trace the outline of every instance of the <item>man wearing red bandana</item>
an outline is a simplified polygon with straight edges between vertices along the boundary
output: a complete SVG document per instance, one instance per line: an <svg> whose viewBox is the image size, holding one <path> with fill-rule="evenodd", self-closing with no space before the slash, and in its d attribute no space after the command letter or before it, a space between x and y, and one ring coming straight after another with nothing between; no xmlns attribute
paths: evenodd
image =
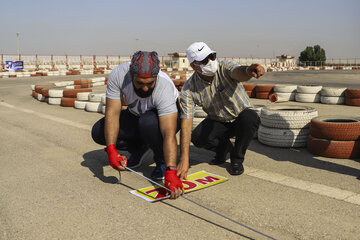
<svg viewBox="0 0 360 240"><path fill-rule="evenodd" d="M115 169L122 171L125 170L124 166L131 168L135 168L141 165L142 161L147 157L152 149L156 166L151 175L151 179L160 181L165 177L165 186L172 190L171 197L176 198L183 190L182 184L177 175L176 167L177 155L177 141L175 136L180 127L180 120L178 116L178 103L177 105L178 92L169 76L160 70L158 56L156 52L151 52L139 51L134 54L130 63L121 64L112 71L109 77L106 93L106 110L105 117L96 122L92 129L92 137L96 143L107 146L106 151L108 155L110 165ZM132 154L128 160L123 156L118 153L117 149L129 151ZM125 97L128 108L122 111L122 98Z"/></svg>

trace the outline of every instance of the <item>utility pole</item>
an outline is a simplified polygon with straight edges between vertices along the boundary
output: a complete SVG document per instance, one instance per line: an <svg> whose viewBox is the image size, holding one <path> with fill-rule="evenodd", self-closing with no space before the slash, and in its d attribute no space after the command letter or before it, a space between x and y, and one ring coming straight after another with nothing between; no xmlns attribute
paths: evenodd
<svg viewBox="0 0 360 240"><path fill-rule="evenodd" d="M139 50L138 45L139 38L138 40L138 38L134 39L136 40L136 50L134 51L138 51Z"/></svg>
<svg viewBox="0 0 360 240"><path fill-rule="evenodd" d="M17 37L17 54L20 62L20 42L19 37L20 33L18 32L16 33Z"/></svg>

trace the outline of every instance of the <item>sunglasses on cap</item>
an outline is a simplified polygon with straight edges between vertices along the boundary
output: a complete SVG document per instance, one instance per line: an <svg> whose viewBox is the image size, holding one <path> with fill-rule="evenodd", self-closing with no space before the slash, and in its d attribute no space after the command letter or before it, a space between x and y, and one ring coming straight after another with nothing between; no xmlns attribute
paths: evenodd
<svg viewBox="0 0 360 240"><path fill-rule="evenodd" d="M213 61L216 59L216 53L213 53L209 54L206 58L201 61L194 61L199 64L206 65L209 61L209 59Z"/></svg>

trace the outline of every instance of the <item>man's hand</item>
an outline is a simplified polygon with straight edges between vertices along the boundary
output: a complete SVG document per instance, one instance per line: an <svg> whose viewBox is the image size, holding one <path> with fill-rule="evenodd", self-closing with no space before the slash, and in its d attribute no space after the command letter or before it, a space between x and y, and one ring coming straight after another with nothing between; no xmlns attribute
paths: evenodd
<svg viewBox="0 0 360 240"><path fill-rule="evenodd" d="M127 160L126 156L121 156L116 149L115 145L113 143L106 148L107 155L108 153L109 164L116 170L124 171L126 166L127 166Z"/></svg>
<svg viewBox="0 0 360 240"><path fill-rule="evenodd" d="M181 160L177 166L177 175L180 179L181 180L185 180L187 179L187 175L189 167L189 161L185 161L183 160L182 162Z"/></svg>
<svg viewBox="0 0 360 240"><path fill-rule="evenodd" d="M179 195L184 193L182 182L180 180L177 176L177 171L175 170L166 170L165 175L165 182L164 186L171 190L173 192L169 193L171 194L171 199L175 199L178 198ZM174 166L173 168L175 168Z"/></svg>
<svg viewBox="0 0 360 240"><path fill-rule="evenodd" d="M275 103L278 99L278 97L276 93L273 93L269 95L269 101L271 104Z"/></svg>
<svg viewBox="0 0 360 240"><path fill-rule="evenodd" d="M260 77L265 74L265 69L259 64L253 64L249 66L246 69L246 73L250 76L258 79Z"/></svg>

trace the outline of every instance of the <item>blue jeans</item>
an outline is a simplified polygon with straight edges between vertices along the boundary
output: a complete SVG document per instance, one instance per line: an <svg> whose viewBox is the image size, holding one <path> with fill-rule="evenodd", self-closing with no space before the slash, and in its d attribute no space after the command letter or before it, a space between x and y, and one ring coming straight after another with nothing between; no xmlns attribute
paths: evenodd
<svg viewBox="0 0 360 240"><path fill-rule="evenodd" d="M154 153L154 161L159 164L160 163L164 163L163 142L163 138L160 131L159 120L157 112L155 109L147 111L139 117L134 115L127 109L121 111L119 122L120 122L120 126L118 134L117 141L116 145L117 149L129 151L130 153L135 152L143 146L143 145L148 144ZM92 137L95 142L101 145L106 145L104 130L105 128L105 118L102 118L93 125L92 130ZM177 128L178 132L180 128L180 114L178 113Z"/></svg>

